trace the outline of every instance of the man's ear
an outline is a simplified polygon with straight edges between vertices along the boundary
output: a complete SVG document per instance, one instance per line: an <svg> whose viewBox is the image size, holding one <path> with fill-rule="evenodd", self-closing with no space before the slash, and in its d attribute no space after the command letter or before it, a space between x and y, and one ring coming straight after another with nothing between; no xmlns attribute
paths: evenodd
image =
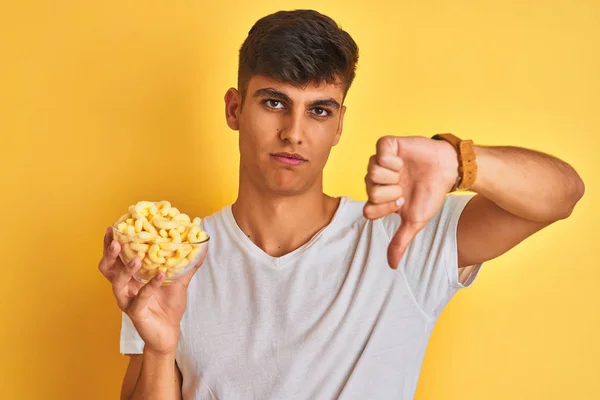
<svg viewBox="0 0 600 400"><path fill-rule="evenodd" d="M338 125L337 131L334 138L333 146L337 145L339 142L343 130L343 126L344 116L346 111L346 107L347 106L343 105L340 110L339 124Z"/></svg>
<svg viewBox="0 0 600 400"><path fill-rule="evenodd" d="M226 93L224 97L225 104L226 120L229 127L233 130L239 130L239 115L241 111L241 95L238 90L234 88L230 88Z"/></svg>

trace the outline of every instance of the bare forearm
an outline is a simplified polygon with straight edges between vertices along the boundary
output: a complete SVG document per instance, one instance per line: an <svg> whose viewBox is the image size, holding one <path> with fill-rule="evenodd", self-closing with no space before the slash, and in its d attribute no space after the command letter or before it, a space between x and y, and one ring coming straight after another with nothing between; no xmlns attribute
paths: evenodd
<svg viewBox="0 0 600 400"><path fill-rule="evenodd" d="M133 394L130 400L151 400L155 399L159 400L181 400L181 390L176 372L175 363L175 353L163 354L158 354L145 350L144 355L143 362L138 381Z"/></svg>
<svg viewBox="0 0 600 400"><path fill-rule="evenodd" d="M533 221L550 222L565 218L569 216L578 200L582 197L584 190L583 182L575 170L568 164L554 157L531 150L515 147L499 147L475 146L478 169L477 181L471 189L492 201L505 210L519 217Z"/></svg>

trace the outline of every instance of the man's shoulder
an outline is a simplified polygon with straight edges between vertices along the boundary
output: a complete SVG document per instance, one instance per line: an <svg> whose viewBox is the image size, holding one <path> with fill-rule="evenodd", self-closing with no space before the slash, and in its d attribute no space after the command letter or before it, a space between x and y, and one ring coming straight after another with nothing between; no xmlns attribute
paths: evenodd
<svg viewBox="0 0 600 400"><path fill-rule="evenodd" d="M362 210L365 204L365 201L356 200L348 196L342 196L340 206L342 207L341 212L341 217L346 220L355 221L360 219L363 215Z"/></svg>
<svg viewBox="0 0 600 400"><path fill-rule="evenodd" d="M229 203L228 205L224 206L220 209L216 210L202 218L202 225L205 230L209 227L213 227L218 224L222 224L226 219L228 213L231 206Z"/></svg>
<svg viewBox="0 0 600 400"><path fill-rule="evenodd" d="M427 225L421 233L421 236L433 235L439 222L448 218L459 215L465 204L475 195L471 193L460 194L452 193L446 196L440 208L434 217L429 220ZM374 224L380 224L390 238L396 233L401 224L401 219L400 215L396 213L391 214L373 221ZM347 198L349 213L351 219L358 219L362 217L362 209L365 203L364 201L357 201Z"/></svg>
<svg viewBox="0 0 600 400"><path fill-rule="evenodd" d="M371 222L376 224L381 223L387 228L393 229L398 227L400 220L398 215L396 214L389 215L378 219L374 221L370 221L365 218L363 213L363 209L367 201L356 200L348 196L342 196L343 207L340 217L341 222L346 225L351 225L358 222L362 222L367 223Z"/></svg>

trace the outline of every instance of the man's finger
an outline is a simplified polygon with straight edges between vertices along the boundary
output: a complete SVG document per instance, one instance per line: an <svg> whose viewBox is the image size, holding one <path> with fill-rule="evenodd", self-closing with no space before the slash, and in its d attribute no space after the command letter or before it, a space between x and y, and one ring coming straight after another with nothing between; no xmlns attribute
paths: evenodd
<svg viewBox="0 0 600 400"><path fill-rule="evenodd" d="M399 185L372 185L374 186L367 185L367 193L369 202L375 204L382 204L394 201L403 196L403 188Z"/></svg>
<svg viewBox="0 0 600 400"><path fill-rule="evenodd" d="M378 165L374 161L370 161L365 178L365 182L371 182L377 184L398 184L400 180L400 172L391 170Z"/></svg>
<svg viewBox="0 0 600 400"><path fill-rule="evenodd" d="M380 138L377 142L376 147L376 158L377 164L383 167L390 169L394 171L400 171L403 166L403 163L401 159L398 155L399 144L398 143L398 138L391 136L385 136Z"/></svg>
<svg viewBox="0 0 600 400"><path fill-rule="evenodd" d="M116 273L112 281L114 293L117 295L121 294L125 288L133 278L134 273L141 267L141 262L136 256L131 262L126 265L123 265Z"/></svg>
<svg viewBox="0 0 600 400"><path fill-rule="evenodd" d="M398 138L394 136L388 136L384 136L379 138L376 144L376 153L383 155L397 155L399 147Z"/></svg>
<svg viewBox="0 0 600 400"><path fill-rule="evenodd" d="M107 246L102 258L99 263L98 268L102 274L108 278L109 272L113 269L118 258L121 248L119 242L111 239L111 243Z"/></svg>
<svg viewBox="0 0 600 400"><path fill-rule="evenodd" d="M106 253L110 245L113 240L113 231L112 227L107 227L106 231L105 232L104 239L103 254L107 254Z"/></svg>
<svg viewBox="0 0 600 400"><path fill-rule="evenodd" d="M180 278L179 277L179 281L187 288L188 287L191 280L194 275L202 265L207 255L208 251L208 246L207 244L204 252L203 255L200 260L194 267L194 268L185 275Z"/></svg>
<svg viewBox="0 0 600 400"><path fill-rule="evenodd" d="M388 260L389 266L393 269L397 268L401 259L410 243L418 232L422 229L418 224L402 221L400 227L392 239L388 247Z"/></svg>
<svg viewBox="0 0 600 400"><path fill-rule="evenodd" d="M157 290L160 290L160 287L164 281L165 277L165 272L159 272L155 277L150 280L147 284L142 287L131 303L128 310L127 309L128 314L135 315L146 307L150 298L155 294Z"/></svg>
<svg viewBox="0 0 600 400"><path fill-rule="evenodd" d="M376 158L377 165L382 167L396 172L400 172L404 166L404 163L401 158L396 155L388 154L381 154L377 153Z"/></svg>
<svg viewBox="0 0 600 400"><path fill-rule="evenodd" d="M363 208L363 214L366 218L370 220L374 220L391 214L397 212L404 203L404 198L399 198L398 200L385 203L381 204L375 204L367 202Z"/></svg>

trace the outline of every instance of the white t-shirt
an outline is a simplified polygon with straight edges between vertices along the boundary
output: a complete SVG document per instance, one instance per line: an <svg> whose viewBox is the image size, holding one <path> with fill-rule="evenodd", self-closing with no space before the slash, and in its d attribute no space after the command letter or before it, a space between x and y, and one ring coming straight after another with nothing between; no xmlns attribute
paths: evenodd
<svg viewBox="0 0 600 400"><path fill-rule="evenodd" d="M289 254L276 258L262 251L239 228L229 206L203 220L203 227L211 236L207 258L188 288L188 305L182 321L176 360L183 375L183 399L379 399L413 399L427 343L435 323L446 304L457 291L473 282L481 265L475 266L462 285L458 278L456 228L462 209L474 195L452 195L447 196L441 209L412 242L396 270L389 269L387 262L387 246L401 221L396 214L370 222L362 216L363 203L343 197L332 221L306 244ZM124 354L138 354L143 352L143 343L128 317L123 313L120 351Z"/></svg>

